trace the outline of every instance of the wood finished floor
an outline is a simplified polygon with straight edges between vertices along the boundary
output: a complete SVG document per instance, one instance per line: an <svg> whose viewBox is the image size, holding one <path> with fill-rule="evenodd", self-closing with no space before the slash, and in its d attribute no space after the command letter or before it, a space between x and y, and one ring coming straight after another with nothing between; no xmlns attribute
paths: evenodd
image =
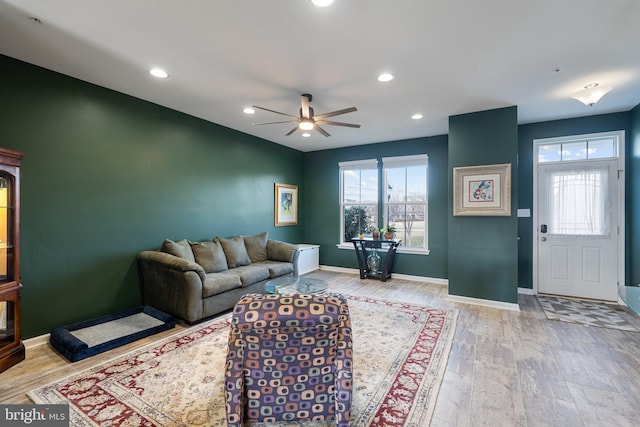
<svg viewBox="0 0 640 427"><path fill-rule="evenodd" d="M331 289L345 293L459 310L455 336L431 425L442 426L640 426L640 333L620 331L547 320L534 296L519 295L520 312L448 302L446 286L393 279L384 283L373 280L361 280L355 275L318 271L309 275L330 280ZM0 403L31 403L25 393L30 390L98 364L177 332L187 326L179 325L176 329L164 332L103 354L71 364L58 354L47 344L28 349L26 361L0 374ZM619 314L640 329L640 319L628 311Z"/></svg>

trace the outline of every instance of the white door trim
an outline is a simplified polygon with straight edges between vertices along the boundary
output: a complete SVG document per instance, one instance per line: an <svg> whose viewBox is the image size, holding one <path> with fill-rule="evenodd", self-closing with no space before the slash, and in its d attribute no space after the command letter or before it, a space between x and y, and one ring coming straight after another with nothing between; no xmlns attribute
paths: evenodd
<svg viewBox="0 0 640 427"><path fill-rule="evenodd" d="M574 140L583 140L606 136L617 136L618 140L618 224L619 228L618 243L618 294L620 294L620 287L624 285L626 280L625 275L625 238L626 234L625 215L625 208L626 204L625 195L625 130L616 131L548 138L533 140L533 165L532 172L533 176L532 233L532 286L534 294L538 294L538 232L537 228L538 220L538 146L552 143L567 142Z"/></svg>

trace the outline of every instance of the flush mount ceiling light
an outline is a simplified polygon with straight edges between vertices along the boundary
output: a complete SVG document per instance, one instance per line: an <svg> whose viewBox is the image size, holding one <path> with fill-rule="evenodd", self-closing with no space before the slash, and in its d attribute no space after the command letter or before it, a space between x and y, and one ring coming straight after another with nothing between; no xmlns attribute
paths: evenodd
<svg viewBox="0 0 640 427"><path fill-rule="evenodd" d="M305 132L301 134L301 136L307 138L311 136L311 134L307 132Z"/></svg>
<svg viewBox="0 0 640 427"><path fill-rule="evenodd" d="M612 86L601 86L597 83L593 83L585 86L584 89L572 95L572 99L573 98L579 101L588 106L592 106L598 102L602 97L612 90Z"/></svg>
<svg viewBox="0 0 640 427"><path fill-rule="evenodd" d="M378 81L383 82L388 82L394 79L394 77L392 74L388 73L383 73L378 76Z"/></svg>
<svg viewBox="0 0 640 427"><path fill-rule="evenodd" d="M247 114L253 114L255 113L255 109L254 109L250 107L245 107L243 110L244 113Z"/></svg>
<svg viewBox="0 0 640 427"><path fill-rule="evenodd" d="M414 120L419 120L423 118L424 116L422 114L418 113L415 114L410 117Z"/></svg>
<svg viewBox="0 0 640 427"><path fill-rule="evenodd" d="M326 7L331 5L332 3L333 5L334 0L312 0L312 2L315 6L320 7Z"/></svg>
<svg viewBox="0 0 640 427"><path fill-rule="evenodd" d="M160 68L153 68L149 70L149 73L153 76L159 78L166 78L168 77L168 73L164 70Z"/></svg>

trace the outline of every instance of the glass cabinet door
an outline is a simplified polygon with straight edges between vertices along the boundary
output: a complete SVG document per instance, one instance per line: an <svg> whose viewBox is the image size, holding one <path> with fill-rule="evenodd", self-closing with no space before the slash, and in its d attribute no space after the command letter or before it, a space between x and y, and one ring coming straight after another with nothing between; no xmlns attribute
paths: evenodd
<svg viewBox="0 0 640 427"><path fill-rule="evenodd" d="M14 325L14 304L10 301L0 301L0 346L13 342L15 338Z"/></svg>
<svg viewBox="0 0 640 427"><path fill-rule="evenodd" d="M13 238L14 234L13 226L14 222L13 218L14 212L13 190L14 180L12 175L4 171L0 171L0 284L14 280L13 264L14 245Z"/></svg>

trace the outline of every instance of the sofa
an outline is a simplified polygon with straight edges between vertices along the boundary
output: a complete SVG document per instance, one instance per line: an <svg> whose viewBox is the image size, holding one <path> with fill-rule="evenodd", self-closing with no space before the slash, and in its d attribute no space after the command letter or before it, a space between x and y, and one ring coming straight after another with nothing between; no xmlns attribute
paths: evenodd
<svg viewBox="0 0 640 427"><path fill-rule="evenodd" d="M192 324L202 319L210 317L233 308L244 294L264 292L264 284L269 280L283 276L297 277L299 249L296 245L280 241L268 239L267 232L252 236L236 236L229 238L215 237L212 241L196 242L186 240L174 241L166 238L159 250L149 250L140 252L137 257L143 291L144 303Z"/></svg>

